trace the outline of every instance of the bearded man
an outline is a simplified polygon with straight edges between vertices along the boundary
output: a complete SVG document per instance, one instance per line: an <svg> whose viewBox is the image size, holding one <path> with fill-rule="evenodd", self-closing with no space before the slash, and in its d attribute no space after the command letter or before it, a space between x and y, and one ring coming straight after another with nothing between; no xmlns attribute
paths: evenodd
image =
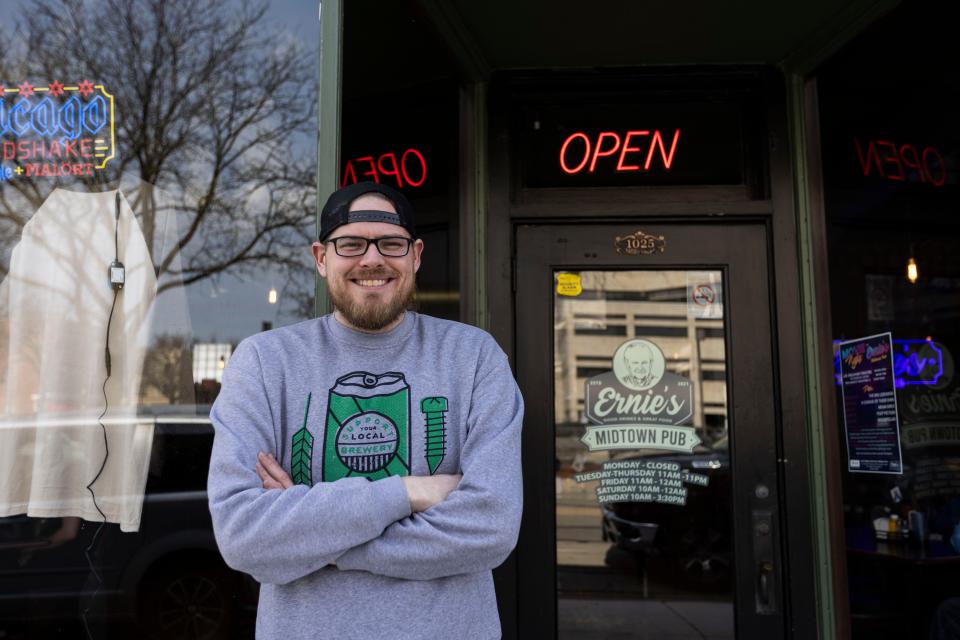
<svg viewBox="0 0 960 640"><path fill-rule="evenodd" d="M217 542L227 565L250 574L261 583L256 633L258 639L435 638L489 639L501 636L491 570L501 564L516 544L521 512L520 432L524 405L504 353L487 333L473 327L408 311L424 245L416 236L413 207L402 194L380 183L358 183L333 192L322 211L320 234L312 249L320 276L325 277L335 311L327 316L252 336L239 344L224 373L222 389L210 413L215 433L207 493Z"/></svg>

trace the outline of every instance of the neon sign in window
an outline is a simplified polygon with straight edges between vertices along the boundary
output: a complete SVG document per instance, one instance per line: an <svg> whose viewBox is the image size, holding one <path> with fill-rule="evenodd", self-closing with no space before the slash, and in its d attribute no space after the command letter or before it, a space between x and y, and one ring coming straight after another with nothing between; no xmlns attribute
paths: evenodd
<svg viewBox="0 0 960 640"><path fill-rule="evenodd" d="M615 172L649 171L654 164L667 171L671 170L681 132L679 128L665 135L659 130L630 130L621 134L614 131L602 131L594 138L582 131L572 133L564 141L559 150L559 162L561 170L568 175L575 175L585 170L589 173L595 173L600 158L611 158L606 163Z"/></svg>
<svg viewBox="0 0 960 640"><path fill-rule="evenodd" d="M942 346L930 340L899 340L893 340L894 360L894 379L896 388L902 388L907 386L934 385L939 383L944 374L944 359ZM834 341L834 353L835 381L840 385L840 358L839 347L840 341Z"/></svg>
<svg viewBox="0 0 960 640"><path fill-rule="evenodd" d="M0 147L0 161L11 164L0 166L0 175L6 178L81 175L92 175L95 170L104 169L109 161L116 158L114 97L102 85L86 80L73 84L64 84L55 80L44 86L35 86L26 81L14 86L0 86L0 137L5 138Z"/></svg>
<svg viewBox="0 0 960 640"><path fill-rule="evenodd" d="M750 167L761 160L765 143L755 135L756 128L751 126L753 107L737 100L695 98L690 102L641 98L616 98L604 95L584 95L566 94L552 98L538 96L517 108L511 139L516 144L517 176L523 188L664 187L696 185L747 186L750 180Z"/></svg>

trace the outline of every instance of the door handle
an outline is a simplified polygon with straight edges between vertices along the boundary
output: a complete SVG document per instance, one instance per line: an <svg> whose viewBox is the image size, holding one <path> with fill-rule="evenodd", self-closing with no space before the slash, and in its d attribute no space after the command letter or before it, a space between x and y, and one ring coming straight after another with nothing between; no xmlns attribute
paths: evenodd
<svg viewBox="0 0 960 640"><path fill-rule="evenodd" d="M758 604L766 608L770 606L771 585L773 576L773 564L764 562L759 565L757 572L758 577L757 592L757 596Z"/></svg>
<svg viewBox="0 0 960 640"><path fill-rule="evenodd" d="M774 523L773 512L766 510L754 510L752 514L753 543L754 565L756 569L755 598L756 614L771 615L776 613L778 609L776 579L774 532Z"/></svg>

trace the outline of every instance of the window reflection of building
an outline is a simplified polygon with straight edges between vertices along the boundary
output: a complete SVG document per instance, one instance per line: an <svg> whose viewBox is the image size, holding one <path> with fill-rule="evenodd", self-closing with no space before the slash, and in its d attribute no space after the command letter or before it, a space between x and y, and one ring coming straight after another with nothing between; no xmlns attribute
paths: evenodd
<svg viewBox="0 0 960 640"><path fill-rule="evenodd" d="M220 383L227 362L232 352L232 346L228 343L196 343L193 348L193 374L195 384L201 384L210 380Z"/></svg>
<svg viewBox="0 0 960 640"><path fill-rule="evenodd" d="M557 423L579 425L583 423L584 382L587 378L612 368L612 355L623 342L636 337L652 340L663 351L667 370L690 379L694 387L694 409L693 424L705 432L700 437L706 444L714 441L710 431L726 426L726 370L722 319L696 318L688 315L687 286L684 272L652 273L639 280L634 272L583 272L582 277L584 293L577 297L556 296L555 371L558 392L554 398ZM638 289L638 281L649 288L645 290Z"/></svg>
<svg viewBox="0 0 960 640"><path fill-rule="evenodd" d="M670 455L666 450L642 449L590 452L581 440L587 420L583 412L586 379L613 369L613 355L625 341L640 337L661 348L666 362L666 371L688 378L693 386L694 405L691 421L703 443L694 449L694 454L726 453L727 420L724 327L722 317L700 318L688 308L688 280L686 271L586 271L579 274L583 291L575 296L555 295L554 342L554 384L557 515L557 563L562 567L609 568L617 549L601 528L606 514L597 500L595 483L577 483L573 475L587 469L598 469L603 462L616 458ZM714 478L729 472L714 461L710 468ZM670 507L670 518L680 518L687 507ZM638 505L646 511L653 512L652 505ZM680 463L686 469L693 463Z"/></svg>

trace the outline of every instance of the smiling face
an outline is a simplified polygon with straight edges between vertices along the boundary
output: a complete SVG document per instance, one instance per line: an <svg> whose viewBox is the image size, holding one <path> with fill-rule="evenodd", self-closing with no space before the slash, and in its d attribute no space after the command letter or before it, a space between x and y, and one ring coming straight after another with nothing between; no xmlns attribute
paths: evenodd
<svg viewBox="0 0 960 640"><path fill-rule="evenodd" d="M652 354L647 346L641 345L628 347L624 353L624 362L630 375L639 380L643 380L650 376L653 358Z"/></svg>
<svg viewBox="0 0 960 640"><path fill-rule="evenodd" d="M384 257L372 243L363 256L345 257L337 255L332 240L346 235L371 239L387 236L409 237L409 233L400 226L381 222L354 222L335 228L325 243L315 242L312 249L320 275L327 280L328 291L334 306L337 319L344 324L368 332L387 331L398 324L412 297L415 287L415 275L419 267L423 244L419 239L414 241L408 254L402 257ZM371 210L396 212L392 202L377 194L367 194L359 197L351 203L349 210Z"/></svg>

